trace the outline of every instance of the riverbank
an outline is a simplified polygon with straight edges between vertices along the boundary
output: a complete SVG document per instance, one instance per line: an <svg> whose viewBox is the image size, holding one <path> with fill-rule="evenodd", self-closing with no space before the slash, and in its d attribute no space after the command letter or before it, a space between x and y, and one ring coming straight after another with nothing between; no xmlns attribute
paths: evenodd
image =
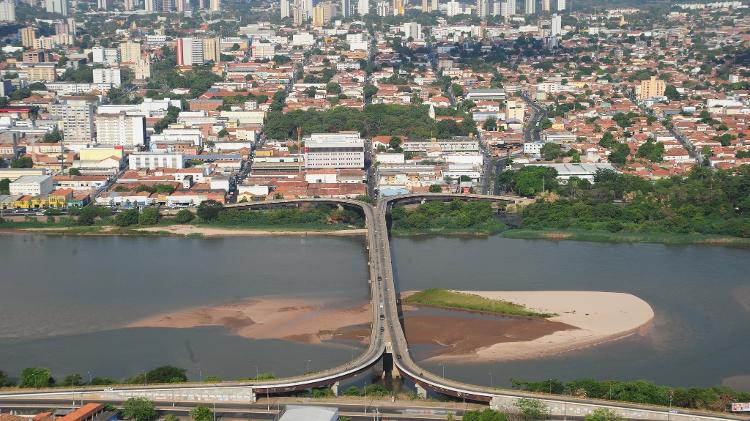
<svg viewBox="0 0 750 421"><path fill-rule="evenodd" d="M489 362L532 359L556 355L616 340L635 334L646 334L655 314L648 303L631 294L589 291L461 291L494 300L508 301L540 313L552 313L556 315L547 319L520 317L466 318L464 310L451 310L438 315L420 315L410 318L407 308L406 325L407 338L414 343L439 347L426 360L433 361L464 363Z"/></svg>
<svg viewBox="0 0 750 421"><path fill-rule="evenodd" d="M129 328L191 328L211 326L222 327L234 335L250 339L277 339L312 344L338 339L356 340L365 343L369 342L372 313L369 303L346 307L338 307L331 303L321 300L264 297L217 305L175 311L145 318L123 326Z"/></svg>
<svg viewBox="0 0 750 421"><path fill-rule="evenodd" d="M513 239L538 239L558 241L566 240L617 243L652 243L670 245L705 245L735 247L750 247L750 238L720 236L694 233L690 234L666 233L659 232L647 233L596 231L570 230L543 230L521 229L511 229L501 232L502 237Z"/></svg>
<svg viewBox="0 0 750 421"><path fill-rule="evenodd" d="M176 225L162 225L143 227L118 227L113 225L89 226L64 226L42 227L37 226L26 228L20 227L0 229L0 234L21 234L25 233L59 235L86 235L95 236L99 235L144 236L186 236L193 237L197 236L212 237L245 236L311 236L315 235L338 236L355 236L366 235L367 230L363 228L341 228L319 229L303 226L282 226L274 227L268 226L255 228L202 225Z"/></svg>

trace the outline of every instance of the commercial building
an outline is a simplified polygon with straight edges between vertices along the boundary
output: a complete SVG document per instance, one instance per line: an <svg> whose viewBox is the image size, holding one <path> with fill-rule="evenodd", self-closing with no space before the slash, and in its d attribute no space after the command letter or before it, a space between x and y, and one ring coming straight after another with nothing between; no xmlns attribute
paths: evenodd
<svg viewBox="0 0 750 421"><path fill-rule="evenodd" d="M364 168L364 141L357 132L342 132L338 133L314 133L309 137L305 138L305 167L309 169L322 168Z"/></svg>
<svg viewBox="0 0 750 421"><path fill-rule="evenodd" d="M54 189L52 176L48 175L27 175L21 177L10 183L9 190L11 195L27 195L36 196L49 193Z"/></svg>
<svg viewBox="0 0 750 421"><path fill-rule="evenodd" d="M144 169L171 168L180 169L184 168L184 157L182 153L160 152L152 152L135 152L129 155L129 169L134 170Z"/></svg>
<svg viewBox="0 0 750 421"><path fill-rule="evenodd" d="M593 183L596 172L600 170L609 170L616 171L612 164L606 163L568 163L566 164L550 163L548 164L528 164L528 166L538 166L550 168L554 168L557 172L557 178L562 184L566 184L570 178L575 177L582 180L586 180Z"/></svg>
<svg viewBox="0 0 750 421"><path fill-rule="evenodd" d="M126 112L121 112L116 114L97 114L95 119L96 123L97 143L101 145L108 145L121 146L129 149L135 147L144 145L146 137L146 128L145 117L142 115L133 115Z"/></svg>
<svg viewBox="0 0 750 421"><path fill-rule="evenodd" d="M506 122L523 122L524 118L525 108L523 101L509 100L506 103L506 113L505 118Z"/></svg>
<svg viewBox="0 0 750 421"><path fill-rule="evenodd" d="M56 77L56 63L37 63L27 67L27 78L29 82L51 82L55 81Z"/></svg>
<svg viewBox="0 0 750 421"><path fill-rule="evenodd" d="M92 47L92 59L94 63L106 64L113 65L117 65L120 61L120 52L118 48L107 48L100 46Z"/></svg>

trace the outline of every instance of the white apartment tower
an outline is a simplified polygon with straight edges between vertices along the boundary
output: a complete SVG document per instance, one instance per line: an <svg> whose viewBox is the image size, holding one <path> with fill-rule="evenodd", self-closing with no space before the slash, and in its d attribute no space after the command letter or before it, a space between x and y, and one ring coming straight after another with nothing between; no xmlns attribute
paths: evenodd
<svg viewBox="0 0 750 421"><path fill-rule="evenodd" d="M542 0L542 7L541 5L542 12L550 12L551 10L551 0Z"/></svg>
<svg viewBox="0 0 750 421"><path fill-rule="evenodd" d="M121 146L128 149L145 145L146 131L145 117L142 115L130 115L126 112L121 112L117 114L98 114L96 117L96 123L97 143L101 145Z"/></svg>
<svg viewBox="0 0 750 421"><path fill-rule="evenodd" d="M290 16L290 5L289 0L281 0L280 5L280 14L281 20Z"/></svg>
<svg viewBox="0 0 750 421"><path fill-rule="evenodd" d="M525 0L525 6L524 10L526 15L532 15L536 13L536 0Z"/></svg>
<svg viewBox="0 0 750 421"><path fill-rule="evenodd" d="M560 36L561 34L561 16L555 13L551 16L550 27L550 35L554 37Z"/></svg>
<svg viewBox="0 0 750 421"><path fill-rule="evenodd" d="M45 8L47 12L60 14L64 16L68 16L68 7L67 0L45 0Z"/></svg>
<svg viewBox="0 0 750 421"><path fill-rule="evenodd" d="M87 98L66 98L63 103L54 104L50 105L50 114L62 120L63 124L63 133L66 144L88 144L92 142L94 133L94 106Z"/></svg>
<svg viewBox="0 0 750 421"><path fill-rule="evenodd" d="M370 5L369 0L358 0L357 7L357 11L360 16L364 16L368 14L369 12Z"/></svg>
<svg viewBox="0 0 750 421"><path fill-rule="evenodd" d="M14 0L5 0L0 2L0 21L7 22L15 22L16 18L15 5Z"/></svg>
<svg viewBox="0 0 750 421"><path fill-rule="evenodd" d="M483 19L489 16L489 0L477 0L476 3L476 15Z"/></svg>
<svg viewBox="0 0 750 421"><path fill-rule="evenodd" d="M566 10L567 6L566 0L557 0L557 11L562 11Z"/></svg>

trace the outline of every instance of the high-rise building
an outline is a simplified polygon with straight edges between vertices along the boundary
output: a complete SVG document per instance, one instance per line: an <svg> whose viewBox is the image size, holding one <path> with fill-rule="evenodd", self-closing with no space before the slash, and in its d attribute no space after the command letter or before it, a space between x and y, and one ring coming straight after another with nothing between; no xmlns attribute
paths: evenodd
<svg viewBox="0 0 750 421"><path fill-rule="evenodd" d="M159 0L144 0L144 10L148 12L157 12L161 10L162 2Z"/></svg>
<svg viewBox="0 0 750 421"><path fill-rule="evenodd" d="M476 0L476 15L483 19L489 16L489 1L487 0Z"/></svg>
<svg viewBox="0 0 750 421"><path fill-rule="evenodd" d="M431 11L431 4L430 0L421 0L421 10L423 13L427 13Z"/></svg>
<svg viewBox="0 0 750 421"><path fill-rule="evenodd" d="M542 0L542 12L550 12L551 10L551 0Z"/></svg>
<svg viewBox="0 0 750 421"><path fill-rule="evenodd" d="M92 59L94 63L99 63L111 65L115 65L119 64L120 60L120 50L117 48L107 48L100 46L95 46L91 48L92 54Z"/></svg>
<svg viewBox="0 0 750 421"><path fill-rule="evenodd" d="M281 20L290 16L290 7L289 0L281 0L280 3L280 14Z"/></svg>
<svg viewBox="0 0 750 421"><path fill-rule="evenodd" d="M206 38L202 40L202 56L203 62L214 61L212 62L216 63L220 62L221 57L221 53L220 38Z"/></svg>
<svg viewBox="0 0 750 421"><path fill-rule="evenodd" d="M369 0L358 0L357 7L357 12L360 16L364 16L368 14L369 14L370 3Z"/></svg>
<svg viewBox="0 0 750 421"><path fill-rule="evenodd" d="M97 8L101 10L110 10L112 7L112 0L97 0Z"/></svg>
<svg viewBox="0 0 750 421"><path fill-rule="evenodd" d="M67 0L45 0L45 8L48 13L56 13L64 16L68 16L68 7Z"/></svg>
<svg viewBox="0 0 750 421"><path fill-rule="evenodd" d="M645 100L650 98L663 96L666 86L665 81L659 79L655 76L651 76L650 80L642 80L639 87L637 89L638 98L641 100Z"/></svg>
<svg viewBox="0 0 750 421"><path fill-rule="evenodd" d="M0 2L0 21L7 22L15 22L16 19L15 4L14 0L5 0Z"/></svg>
<svg viewBox="0 0 750 421"><path fill-rule="evenodd" d="M517 1L515 0L506 0L507 2L507 11L505 16L509 17L511 16L515 16L517 13Z"/></svg>
<svg viewBox="0 0 750 421"><path fill-rule="evenodd" d="M177 66L190 66L203 64L204 60L203 51L203 40L199 38L177 38Z"/></svg>
<svg viewBox="0 0 750 421"><path fill-rule="evenodd" d="M555 13L551 16L550 27L550 34L552 37L556 37L561 35L562 34L561 29L561 16Z"/></svg>
<svg viewBox="0 0 750 421"><path fill-rule="evenodd" d="M319 3L318 5L314 6L313 10L312 25L315 27L321 27L325 25L324 18L324 14L323 5Z"/></svg>
<svg viewBox="0 0 750 421"><path fill-rule="evenodd" d="M121 73L119 68L114 67L102 68L93 69L93 83L110 84L115 88L119 88L121 84Z"/></svg>
<svg viewBox="0 0 750 421"><path fill-rule="evenodd" d="M430 0L431 5L430 6L431 11L439 11L439 0Z"/></svg>
<svg viewBox="0 0 750 421"><path fill-rule="evenodd" d="M461 4L456 0L450 0L450 1L446 3L446 12L448 16L455 16L459 14L461 14Z"/></svg>
<svg viewBox="0 0 750 421"><path fill-rule="evenodd" d="M379 1L376 5L376 9L378 16L384 17L387 16L392 16L393 14L391 8L391 4L387 1Z"/></svg>
<svg viewBox="0 0 750 421"><path fill-rule="evenodd" d="M97 144L104 145L121 146L129 149L138 146L143 146L145 142L146 130L145 117L142 115L129 115L125 110L116 114L97 114L95 118L96 124Z"/></svg>
<svg viewBox="0 0 750 421"><path fill-rule="evenodd" d="M138 80L144 80L151 77L151 69L150 62L148 58L144 59L140 59L133 67L134 74L134 78Z"/></svg>
<svg viewBox="0 0 750 421"><path fill-rule="evenodd" d="M124 63L134 63L138 62L141 58L141 44L137 42L127 41L119 44L120 61Z"/></svg>
<svg viewBox="0 0 750 421"><path fill-rule="evenodd" d="M403 16L405 13L405 8L403 0L393 0L393 5L392 7L394 16Z"/></svg>
<svg viewBox="0 0 750 421"><path fill-rule="evenodd" d="M210 0L209 5L210 11L215 12L220 12L221 10L221 0Z"/></svg>
<svg viewBox="0 0 750 421"><path fill-rule="evenodd" d="M566 10L567 5L566 0L557 0L557 11L562 11Z"/></svg>
<svg viewBox="0 0 750 421"><path fill-rule="evenodd" d="M422 28L421 24L414 22L403 23L401 30L405 35L404 36L406 39L421 40L423 39Z"/></svg>
<svg viewBox="0 0 750 421"><path fill-rule="evenodd" d="M124 0L123 2L123 6L126 11L130 11L135 10L136 6L136 1L134 0Z"/></svg>
<svg viewBox="0 0 750 421"><path fill-rule="evenodd" d="M94 106L87 98L74 97L64 99L63 103L53 104L49 106L50 114L63 121L63 133L66 144L88 144L92 142L94 133Z"/></svg>
<svg viewBox="0 0 750 421"><path fill-rule="evenodd" d="M25 27L20 30L20 35L23 48L33 48L35 44L36 38L36 29L33 27Z"/></svg>
<svg viewBox="0 0 750 421"><path fill-rule="evenodd" d="M524 10L526 15L532 15L536 13L536 0L525 0L525 6Z"/></svg>

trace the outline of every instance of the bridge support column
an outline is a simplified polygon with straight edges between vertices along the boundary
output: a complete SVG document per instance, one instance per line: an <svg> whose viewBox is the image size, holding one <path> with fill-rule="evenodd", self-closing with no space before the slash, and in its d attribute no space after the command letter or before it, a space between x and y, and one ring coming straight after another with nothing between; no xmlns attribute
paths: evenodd
<svg viewBox="0 0 750 421"><path fill-rule="evenodd" d="M257 396L255 391L252 387L250 390L250 403L254 403L257 402Z"/></svg>
<svg viewBox="0 0 750 421"><path fill-rule="evenodd" d="M339 391L340 383L341 382L337 381L331 386L332 393L333 391L334 396L339 396Z"/></svg>
<svg viewBox="0 0 750 421"><path fill-rule="evenodd" d="M415 384L417 395L418 397L422 399L427 399L427 393L426 389L421 386L421 385L417 383Z"/></svg>

